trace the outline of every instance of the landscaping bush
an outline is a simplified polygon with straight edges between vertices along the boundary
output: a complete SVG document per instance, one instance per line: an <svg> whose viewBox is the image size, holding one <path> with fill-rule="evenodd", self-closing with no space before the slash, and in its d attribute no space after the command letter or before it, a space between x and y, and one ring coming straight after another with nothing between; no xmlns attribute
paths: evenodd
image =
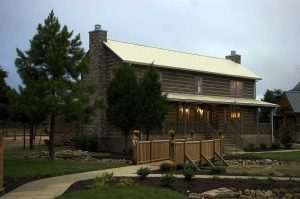
<svg viewBox="0 0 300 199"><path fill-rule="evenodd" d="M292 135L291 137L290 131L286 131L286 133L285 131L281 139L281 143L284 147L286 149L290 149L292 147L292 143L293 139L292 141Z"/></svg>
<svg viewBox="0 0 300 199"><path fill-rule="evenodd" d="M195 165L191 164L186 164L184 167L184 169L190 168L191 169L196 173L197 171L197 167Z"/></svg>
<svg viewBox="0 0 300 199"><path fill-rule="evenodd" d="M74 137L74 145L77 150L79 149L80 150L96 152L97 150L97 136L95 135L83 134L81 134Z"/></svg>
<svg viewBox="0 0 300 199"><path fill-rule="evenodd" d="M210 174L211 173L213 175L218 174L222 174L226 172L226 171L225 167L215 167L211 168Z"/></svg>
<svg viewBox="0 0 300 199"><path fill-rule="evenodd" d="M266 150L267 146L268 145L264 143L260 143L262 144L258 144L260 145L260 149L262 150Z"/></svg>
<svg viewBox="0 0 300 199"><path fill-rule="evenodd" d="M275 149L276 150L281 148L281 147L280 143L276 142L275 142L271 144L271 149Z"/></svg>
<svg viewBox="0 0 300 199"><path fill-rule="evenodd" d="M49 146L50 142L49 139L44 139L44 142L45 146Z"/></svg>
<svg viewBox="0 0 300 199"><path fill-rule="evenodd" d="M190 180L194 177L196 172L190 167L184 167L183 172L183 174L186 180Z"/></svg>
<svg viewBox="0 0 300 199"><path fill-rule="evenodd" d="M160 166L160 171L164 172L167 171L171 171L174 167L174 162L170 161L166 162L163 162Z"/></svg>
<svg viewBox="0 0 300 199"><path fill-rule="evenodd" d="M183 169L185 165L184 163L177 163L175 166L176 170L183 170Z"/></svg>
<svg viewBox="0 0 300 199"><path fill-rule="evenodd" d="M247 145L244 149L246 151L257 151L257 148L255 144L251 143Z"/></svg>
<svg viewBox="0 0 300 199"><path fill-rule="evenodd" d="M109 173L110 172L104 172L99 176L98 176L94 179L96 187L100 187L111 184L114 179L115 179L114 174L113 172Z"/></svg>
<svg viewBox="0 0 300 199"><path fill-rule="evenodd" d="M162 175L161 179L160 177L161 185L164 186L168 186L176 181L176 179L174 175L172 174L165 174L167 175Z"/></svg>
<svg viewBox="0 0 300 199"><path fill-rule="evenodd" d="M118 185L127 186L133 186L134 184L134 180L130 178L124 177L126 178L121 178L118 183Z"/></svg>
<svg viewBox="0 0 300 199"><path fill-rule="evenodd" d="M147 167L142 167L137 170L137 175L139 175L141 179L142 179L146 178L149 174L150 173L150 169Z"/></svg>

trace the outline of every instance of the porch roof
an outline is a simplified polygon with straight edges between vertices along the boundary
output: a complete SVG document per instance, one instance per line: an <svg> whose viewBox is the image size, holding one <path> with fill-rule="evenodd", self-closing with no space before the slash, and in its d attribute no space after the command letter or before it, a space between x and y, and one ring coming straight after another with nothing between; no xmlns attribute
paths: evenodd
<svg viewBox="0 0 300 199"><path fill-rule="evenodd" d="M278 105L258 100L252 99L243 98L216 96L203 95L193 94L173 93L167 93L167 97L169 101L189 102L207 103L222 104L229 104L234 105L232 104L248 106L265 107L269 107L273 108L278 107Z"/></svg>

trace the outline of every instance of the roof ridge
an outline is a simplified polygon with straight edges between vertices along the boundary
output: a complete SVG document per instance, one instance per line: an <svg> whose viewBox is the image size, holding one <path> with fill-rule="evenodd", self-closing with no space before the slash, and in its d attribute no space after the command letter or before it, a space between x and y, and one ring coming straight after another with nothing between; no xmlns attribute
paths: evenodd
<svg viewBox="0 0 300 199"><path fill-rule="evenodd" d="M188 52L181 51L169 49L166 48L156 47L148 45L133 43L117 40L112 39L108 39L108 40L122 43L134 45L139 46L152 48L157 49L169 51L174 52L186 54L198 56L206 57L210 58L219 59L226 61L231 61L231 60L224 58L210 56L197 54Z"/></svg>

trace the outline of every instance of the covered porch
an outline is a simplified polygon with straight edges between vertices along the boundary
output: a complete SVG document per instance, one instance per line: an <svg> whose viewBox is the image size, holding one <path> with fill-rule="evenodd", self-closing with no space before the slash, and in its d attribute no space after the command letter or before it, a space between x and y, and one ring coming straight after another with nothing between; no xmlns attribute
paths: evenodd
<svg viewBox="0 0 300 199"><path fill-rule="evenodd" d="M206 139L209 138L217 138L224 135L227 139L238 140L238 145L244 145L248 143L253 143L261 141L262 134L266 143L274 141L273 128L272 112L276 105L252 99L231 97L208 96L204 95L190 94L168 93L168 98L171 103L171 109L169 112L163 125L163 131L167 132L172 129L176 131L176 135L187 138L192 130L200 138ZM270 111L270 123L259 123L259 109L266 106Z"/></svg>

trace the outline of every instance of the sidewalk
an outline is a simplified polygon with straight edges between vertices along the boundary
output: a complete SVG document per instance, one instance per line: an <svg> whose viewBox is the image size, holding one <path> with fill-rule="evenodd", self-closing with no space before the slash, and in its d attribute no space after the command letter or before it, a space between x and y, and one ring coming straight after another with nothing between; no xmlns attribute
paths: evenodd
<svg viewBox="0 0 300 199"><path fill-rule="evenodd" d="M35 181L25 184L10 192L1 197L1 199L52 199L61 195L62 195L69 186L78 181L83 180L92 179L101 174L105 171L110 172L114 172L115 176L122 177L136 177L137 175L135 174L138 168L147 166L152 169L158 169L159 163L150 163L148 164L140 165L136 165L118 168L103 170L88 172L67 175L48 178L43 179ZM253 176L217 176L220 178L225 179L253 179ZM209 179L214 177L211 175L196 175L195 178ZM290 177L274 177L273 180L290 180ZM160 177L162 174L150 174L149 177ZM269 177L254 176L257 179L262 179L266 180ZM183 175L173 175L178 178L183 178ZM291 178L294 180L300 181L300 178Z"/></svg>

